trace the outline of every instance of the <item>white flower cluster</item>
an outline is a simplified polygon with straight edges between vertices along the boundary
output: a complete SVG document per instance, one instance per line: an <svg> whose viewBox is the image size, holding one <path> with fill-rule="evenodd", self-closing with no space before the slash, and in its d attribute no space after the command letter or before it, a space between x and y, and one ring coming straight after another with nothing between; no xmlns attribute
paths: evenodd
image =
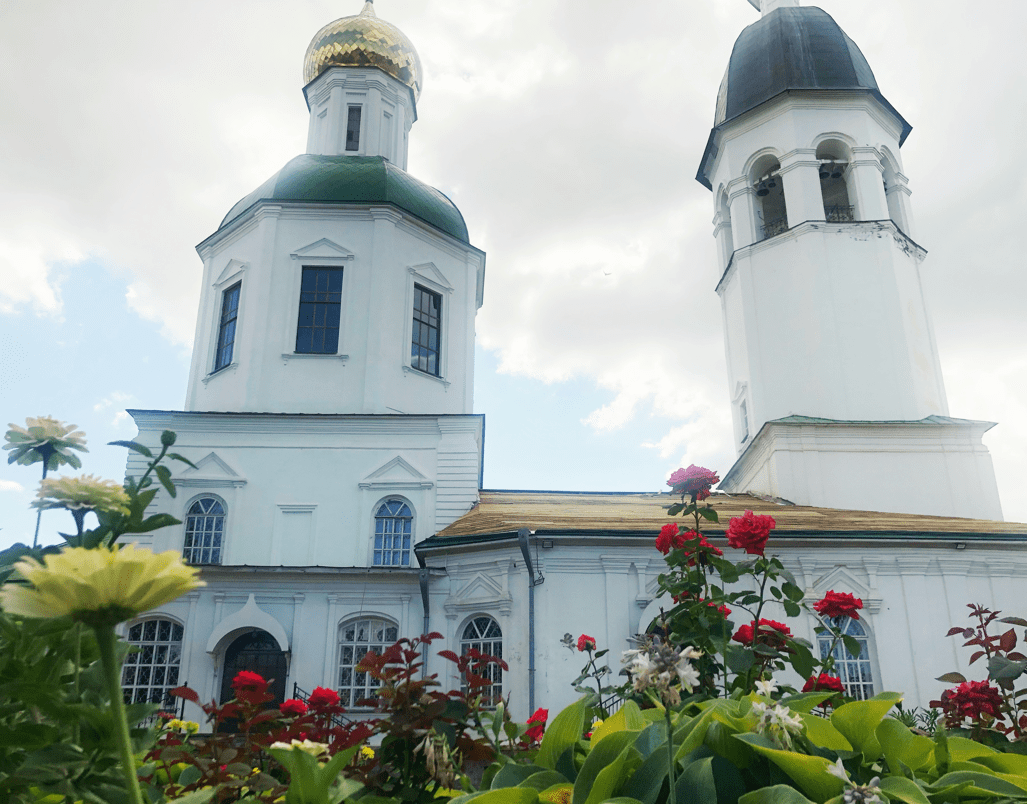
<svg viewBox="0 0 1027 804"><path fill-rule="evenodd" d="M655 642L647 649L623 651L622 660L632 679L633 688L637 693L652 689L657 691L666 705L674 706L680 703L680 690L673 685L676 676L681 688L689 692L700 682L699 673L690 661L700 658L704 654L689 645L679 651L669 645Z"/></svg>
<svg viewBox="0 0 1027 804"><path fill-rule="evenodd" d="M280 742L271 743L273 744L269 747L273 749L289 750L296 749L313 756L319 757L328 753L328 746L324 744L315 742L305 739L302 741L294 739L290 743Z"/></svg>
<svg viewBox="0 0 1027 804"><path fill-rule="evenodd" d="M879 794L879 777L873 777L866 786L857 786L851 780L840 759L835 764L827 769L828 773L846 783L847 787L842 796L843 804L886 804Z"/></svg>
<svg viewBox="0 0 1027 804"><path fill-rule="evenodd" d="M755 729L757 733L765 735L781 748L789 751L792 747L792 735L797 735L801 733L803 725L801 717L782 705L771 705L757 701L752 704L752 712L758 717Z"/></svg>

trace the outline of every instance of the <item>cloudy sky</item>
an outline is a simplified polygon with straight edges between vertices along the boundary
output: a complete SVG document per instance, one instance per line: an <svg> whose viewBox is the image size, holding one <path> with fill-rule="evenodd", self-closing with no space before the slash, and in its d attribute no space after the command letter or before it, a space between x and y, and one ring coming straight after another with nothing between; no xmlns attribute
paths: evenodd
<svg viewBox="0 0 1027 804"><path fill-rule="evenodd" d="M377 11L412 38L425 65L425 83L411 140L409 172L446 192L463 211L474 243L488 253L485 305L478 315L476 410L487 416L486 487L645 491L659 488L669 470L692 461L726 471L733 461L709 192L693 180L712 120L716 92L736 35L759 15L745 0L378 0ZM212 232L228 208L306 147L307 113L301 91L302 56L311 37L324 23L360 11L360 0L179 0L167 4L143 0L8 0L0 6L0 414L3 423L45 413L80 424L91 437L85 470L118 478L124 457L104 442L134 435L125 407L177 409L183 402L202 266L193 246ZM902 152L921 243L930 251L922 276L932 309L952 415L1000 422L988 435L1007 519L1027 521L1027 320L1022 218L1027 217L1027 182L1019 158L1027 116L1027 62L1022 57L1027 5L1016 1L822 0L821 4L862 48L887 99L915 126ZM25 509L36 483L36 468L0 467L0 546L31 537L32 517Z"/></svg>

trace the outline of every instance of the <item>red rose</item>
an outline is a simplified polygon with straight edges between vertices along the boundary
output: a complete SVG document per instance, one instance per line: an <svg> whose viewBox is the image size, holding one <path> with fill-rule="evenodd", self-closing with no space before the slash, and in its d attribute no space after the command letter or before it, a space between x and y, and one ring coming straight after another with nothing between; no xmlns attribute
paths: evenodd
<svg viewBox="0 0 1027 804"><path fill-rule="evenodd" d="M528 724L534 724L527 729L524 734L525 738L533 743L537 743L541 741L548 718L548 709L539 708L530 716L526 722Z"/></svg>
<svg viewBox="0 0 1027 804"><path fill-rule="evenodd" d="M818 676L811 676L805 683L801 692L826 691L844 693L844 686L840 678L823 673Z"/></svg>
<svg viewBox="0 0 1027 804"><path fill-rule="evenodd" d="M940 701L931 701L929 706L941 708L945 714L946 726L959 727L965 718L977 721L985 714L998 718L1002 717L1002 709L1003 703L998 689L992 686L986 681L967 681L953 689L943 692Z"/></svg>
<svg viewBox="0 0 1027 804"><path fill-rule="evenodd" d="M713 471L692 464L686 469L680 468L673 473L667 481L667 485L671 486L674 494L691 495L698 500L707 499L712 485L720 482L719 476Z"/></svg>
<svg viewBox="0 0 1027 804"><path fill-rule="evenodd" d="M763 618L759 622L759 632L758 643L773 648L782 648L786 643L786 637L792 636L790 629L785 624ZM731 639L744 645L753 645L753 627L752 623L741 625Z"/></svg>
<svg viewBox="0 0 1027 804"><path fill-rule="evenodd" d="M296 699L287 699L279 706L281 714L288 716L302 716L308 711L308 707L302 700Z"/></svg>
<svg viewBox="0 0 1027 804"><path fill-rule="evenodd" d="M232 682L233 689L237 691L241 689L258 689L265 688L268 683L263 677L254 672L244 670L237 673Z"/></svg>
<svg viewBox="0 0 1027 804"><path fill-rule="evenodd" d="M579 652L592 651L596 650L597 645L596 641L593 637L583 634L578 638L577 645L577 649Z"/></svg>
<svg viewBox="0 0 1027 804"><path fill-rule="evenodd" d="M679 531L679 526L675 523L668 523L662 527L660 532L656 539L655 545L658 550L666 556L675 546Z"/></svg>
<svg viewBox="0 0 1027 804"><path fill-rule="evenodd" d="M820 614L828 618L847 617L858 620L858 610L863 608L863 601L848 593L839 593L828 590L823 599L814 604L813 608Z"/></svg>
<svg viewBox="0 0 1027 804"><path fill-rule="evenodd" d="M312 708L321 709L336 706L339 702L339 698L338 693L334 690L316 686L308 698L308 703Z"/></svg>
<svg viewBox="0 0 1027 804"><path fill-rule="evenodd" d="M726 533L729 545L735 548L744 549L746 553L762 556L771 530L776 527L776 523L772 516L755 515L752 511L746 511L742 517L735 517L731 519Z"/></svg>
<svg viewBox="0 0 1027 804"><path fill-rule="evenodd" d="M695 531L688 531L680 535L681 544L677 545L689 555L688 566L695 566L697 561L704 566L708 564L707 556L711 554L723 557L723 552L715 546L709 543L703 535Z"/></svg>

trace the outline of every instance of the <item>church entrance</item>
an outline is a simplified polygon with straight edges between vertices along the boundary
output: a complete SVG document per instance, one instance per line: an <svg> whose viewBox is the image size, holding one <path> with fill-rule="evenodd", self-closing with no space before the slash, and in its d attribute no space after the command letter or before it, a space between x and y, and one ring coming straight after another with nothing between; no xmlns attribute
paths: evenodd
<svg viewBox="0 0 1027 804"><path fill-rule="evenodd" d="M271 682L268 690L274 699L268 706L277 706L285 700L285 691L287 670L285 653L281 649L273 636L262 630L254 630L235 639L225 651L224 670L221 688L220 703L225 703L234 697L232 682L238 672L245 670L257 673Z"/></svg>

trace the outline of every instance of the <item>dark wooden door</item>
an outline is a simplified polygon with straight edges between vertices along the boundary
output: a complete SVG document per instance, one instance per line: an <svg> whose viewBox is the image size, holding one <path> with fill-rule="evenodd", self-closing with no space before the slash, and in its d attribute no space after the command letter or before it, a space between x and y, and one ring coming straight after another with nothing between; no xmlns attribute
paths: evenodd
<svg viewBox="0 0 1027 804"><path fill-rule="evenodd" d="M220 700L222 704L235 697L232 688L232 681L238 672L245 670L257 673L271 682L268 691L274 697L271 706L277 706L285 700L286 672L286 657L275 639L265 631L255 630L239 637L230 644L226 651Z"/></svg>

